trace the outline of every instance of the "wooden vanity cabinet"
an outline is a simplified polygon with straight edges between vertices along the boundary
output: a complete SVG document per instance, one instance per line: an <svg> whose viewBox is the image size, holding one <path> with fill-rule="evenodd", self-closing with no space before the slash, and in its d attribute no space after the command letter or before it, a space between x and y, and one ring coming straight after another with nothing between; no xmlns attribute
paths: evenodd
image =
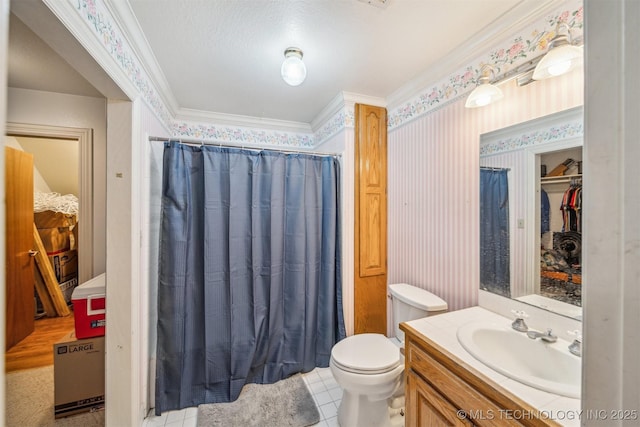
<svg viewBox="0 0 640 427"><path fill-rule="evenodd" d="M405 406L405 427L465 426L559 426L554 420L544 419L545 414L527 404L492 381L403 322L399 327L405 332Z"/></svg>

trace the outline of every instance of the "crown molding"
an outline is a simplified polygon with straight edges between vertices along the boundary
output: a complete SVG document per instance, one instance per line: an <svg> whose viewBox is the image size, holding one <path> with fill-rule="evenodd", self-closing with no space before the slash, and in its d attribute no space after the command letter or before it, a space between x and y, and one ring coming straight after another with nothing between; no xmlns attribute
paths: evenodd
<svg viewBox="0 0 640 427"><path fill-rule="evenodd" d="M478 52L488 52L497 45L511 38L530 23L538 20L559 7L558 0L531 1L521 0L518 5L511 9L489 25L480 30L477 34L461 44L459 48L454 50L442 61L428 68L425 72L390 94L387 98L387 108L391 110L396 108L433 84L454 73L461 68L469 64L469 59L477 57Z"/></svg>
<svg viewBox="0 0 640 427"><path fill-rule="evenodd" d="M497 78L533 60L547 50L549 41L553 37L557 22L565 22L574 30L581 32L584 24L584 18L582 0L566 0L558 3L553 3L554 8L550 10L538 10L539 19L533 20L531 15L522 17L513 26L526 22L526 25L488 50L467 61L455 72L448 72L445 77L433 83L426 89L414 92L415 95L392 109L388 113L388 126L390 131L395 129L461 98L477 86L477 80L481 73L482 64L491 64L496 70Z"/></svg>
<svg viewBox="0 0 640 427"><path fill-rule="evenodd" d="M129 99L133 100L139 98L144 100L163 125L169 130L171 126L172 114L142 64L142 60L136 55L124 33L122 26L114 17L103 1L87 0L42 0L49 9L83 47L123 91Z"/></svg>
<svg viewBox="0 0 640 427"><path fill-rule="evenodd" d="M360 94L348 92L342 92L344 102L346 106L352 106L356 104L356 103L370 105L380 107L387 107L387 99L383 98Z"/></svg>
<svg viewBox="0 0 640 427"><path fill-rule="evenodd" d="M119 26L123 35L131 49L137 57L140 63L156 88L160 97L172 116L175 116L180 107L160 66L146 37L143 32L139 23L128 1L114 0L103 0L105 5Z"/></svg>
<svg viewBox="0 0 640 427"><path fill-rule="evenodd" d="M311 129L316 132L337 114L338 114L344 109L345 105L344 96L344 92L339 92L321 111L312 121L310 124Z"/></svg>
<svg viewBox="0 0 640 427"><path fill-rule="evenodd" d="M179 108L175 116L175 121L203 122L220 125L243 127L244 128L253 128L275 130L279 130L289 132L303 133L307 134L312 133L311 127L308 123L262 118L250 116L238 115L183 108Z"/></svg>
<svg viewBox="0 0 640 427"><path fill-rule="evenodd" d="M262 127L254 127L238 126L237 124L229 125L222 124L218 121L207 123L200 120L176 120L172 123L171 138L205 141L243 146L277 146L310 149L314 148L314 135L309 132L297 132L289 130L275 130Z"/></svg>
<svg viewBox="0 0 640 427"><path fill-rule="evenodd" d="M138 90L114 60L105 50L104 46L100 41L81 15L77 8L67 1L43 0L44 5L62 24L67 30L93 58L104 71L119 87L128 99L135 99L138 95ZM29 3L23 2L16 2L16 15L20 18L22 6L27 7ZM36 11L37 7L25 9L25 14L30 14Z"/></svg>
<svg viewBox="0 0 640 427"><path fill-rule="evenodd" d="M318 132L326 123L333 119L336 115L341 113L346 108L353 109L354 105L358 103L382 107L386 107L386 100L383 98L342 91L337 94L311 122L311 128L314 132Z"/></svg>

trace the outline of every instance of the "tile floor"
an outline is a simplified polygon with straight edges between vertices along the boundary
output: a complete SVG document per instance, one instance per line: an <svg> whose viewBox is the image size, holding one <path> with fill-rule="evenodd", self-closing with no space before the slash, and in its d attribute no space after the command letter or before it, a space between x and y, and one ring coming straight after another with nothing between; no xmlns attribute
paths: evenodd
<svg viewBox="0 0 640 427"><path fill-rule="evenodd" d="M342 397L342 390L335 381L331 373L330 368L317 368L312 371L303 375L303 378L315 401L320 415L320 422L314 426L321 427L338 427L337 416L337 409ZM170 411L163 414L159 417L155 416L152 410L144 424L145 427L196 427L197 423L197 408L189 408L177 411Z"/></svg>

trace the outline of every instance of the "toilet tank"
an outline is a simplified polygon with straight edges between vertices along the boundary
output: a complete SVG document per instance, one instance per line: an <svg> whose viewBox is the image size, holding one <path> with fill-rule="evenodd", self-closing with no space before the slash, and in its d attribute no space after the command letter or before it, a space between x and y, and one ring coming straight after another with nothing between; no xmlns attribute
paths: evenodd
<svg viewBox="0 0 640 427"><path fill-rule="evenodd" d="M400 323L422 318L437 312L442 312L447 310L447 303L439 297L423 289L404 283L390 284L389 289L392 299L392 316L394 324L396 338L402 343L404 340L404 334L399 328Z"/></svg>

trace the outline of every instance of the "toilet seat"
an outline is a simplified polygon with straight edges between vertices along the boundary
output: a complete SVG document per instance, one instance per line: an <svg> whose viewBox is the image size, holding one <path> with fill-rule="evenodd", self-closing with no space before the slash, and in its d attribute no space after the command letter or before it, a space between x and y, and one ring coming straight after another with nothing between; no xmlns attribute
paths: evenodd
<svg viewBox="0 0 640 427"><path fill-rule="evenodd" d="M348 372L356 373L366 375L381 374L391 371L401 364L400 352L398 347L392 343L383 334L359 334L348 337L334 345L331 354L333 362L338 368Z"/></svg>

